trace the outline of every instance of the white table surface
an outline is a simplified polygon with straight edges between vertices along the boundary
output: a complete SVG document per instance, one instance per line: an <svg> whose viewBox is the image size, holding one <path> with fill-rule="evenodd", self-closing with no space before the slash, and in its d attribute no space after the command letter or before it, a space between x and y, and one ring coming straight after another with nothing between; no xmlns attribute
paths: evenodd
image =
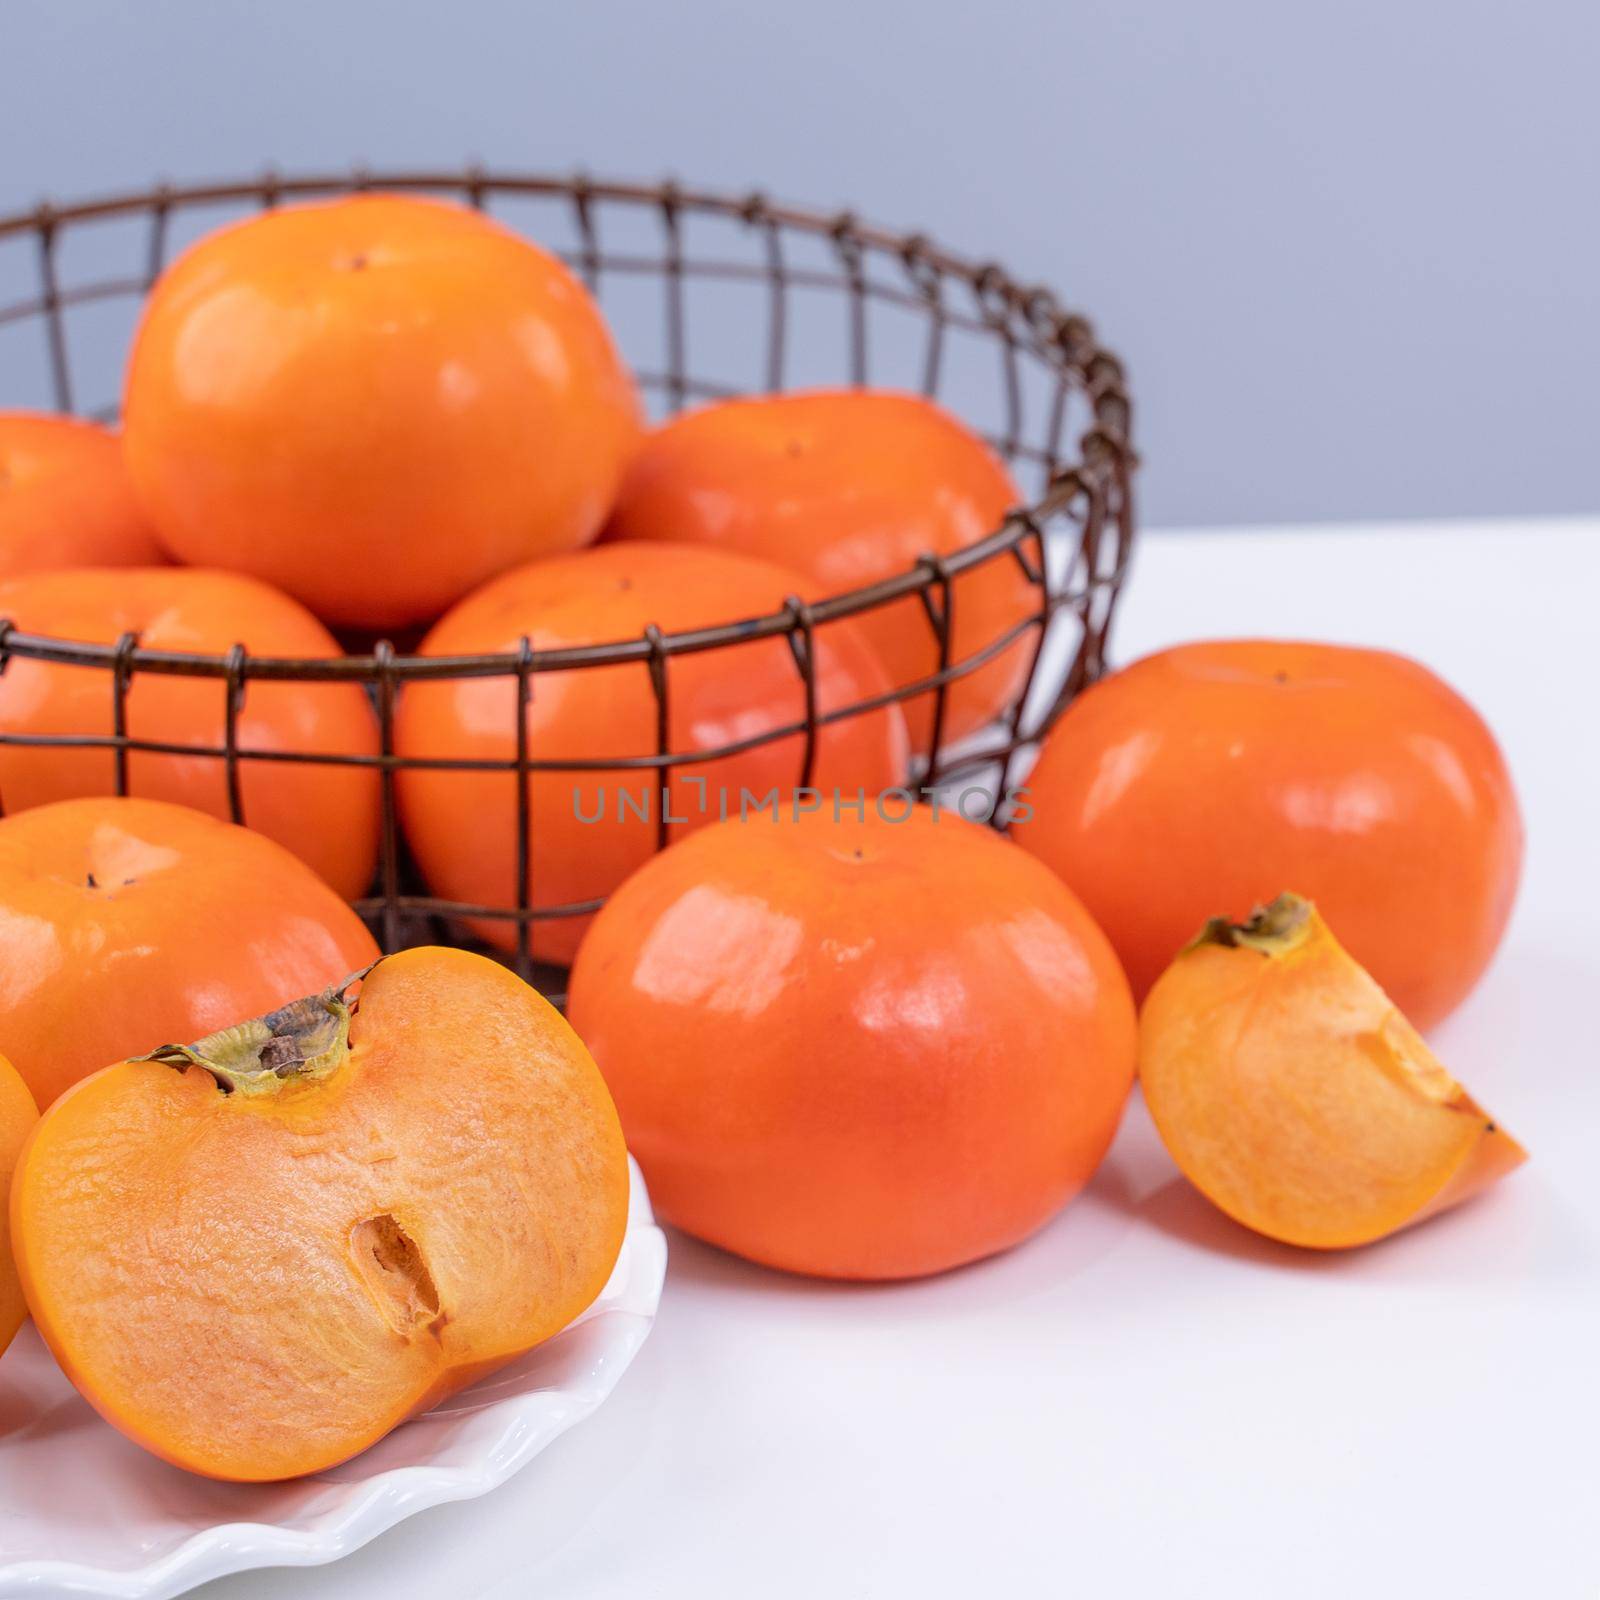
<svg viewBox="0 0 1600 1600"><path fill-rule="evenodd" d="M1148 535L1114 639L1116 659L1202 635L1296 635L1400 647L1431 665L1476 702L1503 739L1524 802L1530 842L1523 892L1506 946L1481 988L1434 1040L1455 1073L1531 1148L1532 1162L1485 1199L1364 1252L1314 1257L1258 1240L1215 1213L1176 1176L1137 1102L1090 1190L1040 1235L1009 1255L929 1282L847 1289L768 1274L674 1234L665 1298L654 1335L608 1405L491 1497L422 1514L328 1569L243 1575L207 1586L209 1600L404 1600L408 1597L932 1597L992 1594L1169 1597L1531 1596L1543 1600L1600 1596L1600 1026L1600 850L1600 520Z"/></svg>

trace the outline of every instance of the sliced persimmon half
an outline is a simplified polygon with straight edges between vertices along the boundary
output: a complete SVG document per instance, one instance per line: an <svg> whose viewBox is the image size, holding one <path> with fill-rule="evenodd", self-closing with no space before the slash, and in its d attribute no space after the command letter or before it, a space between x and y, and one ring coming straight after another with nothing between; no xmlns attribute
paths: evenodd
<svg viewBox="0 0 1600 1600"><path fill-rule="evenodd" d="M1147 1107L1166 1147L1186 1177L1225 1213L1262 1235L1300 1246L1330 1250L1372 1242L1467 1199L1522 1163L1527 1154L1449 1073L1376 982L1343 950L1310 901L1287 892L1240 924L1213 918L1157 981L1145 1001L1140 1020L1140 1080Z"/></svg>
<svg viewBox="0 0 1600 1600"><path fill-rule="evenodd" d="M321 1470L354 1455L410 1416L547 1339L578 1315L602 1290L620 1249L629 1194L625 1146L611 1098L587 1049L546 1000L498 963L460 950L422 947L387 958L357 980L190 1044L109 1067L75 1085L40 1121L24 1149L12 1196L12 1226L23 1290L42 1335L77 1388L113 1425L162 1458L196 1472L231 1480L273 1480Z"/></svg>

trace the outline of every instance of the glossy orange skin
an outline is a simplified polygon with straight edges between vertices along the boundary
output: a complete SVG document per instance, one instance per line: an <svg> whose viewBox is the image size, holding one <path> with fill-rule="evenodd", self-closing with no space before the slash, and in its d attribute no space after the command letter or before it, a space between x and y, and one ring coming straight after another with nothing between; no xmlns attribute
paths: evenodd
<svg viewBox="0 0 1600 1600"><path fill-rule="evenodd" d="M0 1055L0 1197L8 1193L12 1178L27 1140L38 1119L38 1111L29 1089L15 1069L4 1057ZM8 1347L28 1312L12 1248L8 1209L0 1203L0 1354Z"/></svg>
<svg viewBox="0 0 1600 1600"><path fill-rule="evenodd" d="M166 568L66 570L0 583L0 612L25 632L110 644L130 630L149 648L220 655L242 642L255 656L336 657L339 648L323 626L297 602L256 580L230 572ZM376 769L248 760L240 765L243 821L293 851L347 898L359 897L372 882L380 828L380 782ZM239 748L377 755L376 714L359 684L276 682L248 682L238 721ZM0 677L0 732L44 734L112 732L111 672L17 657ZM209 748L225 745L225 681L135 672L127 696L128 730L135 738ZM62 798L115 793L115 762L111 750L0 745L0 798L11 813ZM131 751L128 766L130 794L190 805L226 821L230 816L225 762L219 757Z"/></svg>
<svg viewBox="0 0 1600 1600"><path fill-rule="evenodd" d="M451 655L514 651L524 634L536 650L639 639L650 622L670 633L771 614L800 586L795 575L770 563L704 548L619 543L526 566L484 587L446 616L425 639L422 654ZM647 769L533 774L530 780L530 904L542 908L599 898L613 889L656 849L660 778ZM515 907L517 789L511 773L401 770L396 779L403 828L430 887L447 898L478 905ZM671 746L677 752L716 748L804 719L804 691L786 641L774 638L674 658L667 667ZM530 754L538 761L650 756L657 751L657 704L644 662L536 675L526 716ZM398 708L395 743L401 756L508 760L515 757L516 681L501 677L408 684ZM799 781L804 740L797 734L716 761L675 767L669 780L671 833L679 836L718 818L723 800L737 814L743 788L759 799L775 788L790 797ZM811 786L872 795L903 780L908 756L904 717L891 705L821 728ZM862 702L889 689L883 670L850 626L839 624L816 631L818 713ZM569 963L590 919L578 916L532 923L533 950L541 960ZM515 947L515 924L484 919L473 930L505 948Z"/></svg>
<svg viewBox="0 0 1600 1600"><path fill-rule="evenodd" d="M778 561L806 575L808 599L841 593L904 573L924 554L948 556L993 533L1022 496L995 454L955 418L917 395L860 390L827 390L727 401L684 414L650 435L629 468L606 537L701 542ZM953 664L979 651L1037 609L1037 596L1011 557L986 562L954 582ZM1022 687L1032 643L1026 634L1007 650L950 686L942 741L954 741L991 721ZM896 686L912 683L937 671L936 641L920 601L913 597L858 617L863 635L885 663ZM905 703L915 749L926 751L932 735L933 696L925 694Z"/></svg>
<svg viewBox="0 0 1600 1600"><path fill-rule="evenodd" d="M1075 700L1048 739L1027 785L1034 816L1014 829L1016 839L1061 874L1106 931L1140 997L1209 915L1243 916L1288 884L1315 901L1348 950L1420 1029L1436 1024L1464 999L1491 959L1508 921L1520 873L1524 834L1508 769L1491 732L1470 705L1421 664L1387 652L1322 644L1240 640L1191 644L1152 655L1104 680Z"/></svg>
<svg viewBox="0 0 1600 1600"><path fill-rule="evenodd" d="M363 924L333 891L285 850L258 834L162 801L111 798L63 801L0 819L0 1051L12 1061L42 1108L90 1071L169 1042L186 1042L314 991L375 960L377 947Z"/></svg>
<svg viewBox="0 0 1600 1600"><path fill-rule="evenodd" d="M100 426L69 417L17 411L0 411L0 579L62 567L151 565L166 559L130 487L119 437Z"/></svg>
<svg viewBox="0 0 1600 1600"><path fill-rule="evenodd" d="M628 1138L662 1214L690 1233L760 1262L793 1271L844 1278L898 1278L940 1271L1011 1246L1038 1228L1083 1187L1110 1143L1133 1078L1137 1034L1129 988L1107 943L1074 896L1037 862L990 830L921 808L893 823L869 807L865 822L824 812L777 824L728 821L677 844L631 877L597 917L570 976L569 1015L609 1081Z"/></svg>
<svg viewBox="0 0 1600 1600"><path fill-rule="evenodd" d="M380 628L431 619L486 578L538 555L579 546L595 537L639 431L634 387L585 288L557 259L481 214L429 199L370 195L279 209L209 235L180 258L151 292L129 362L124 409L127 455L136 488L165 546L183 562L244 570L286 589L331 623Z"/></svg>

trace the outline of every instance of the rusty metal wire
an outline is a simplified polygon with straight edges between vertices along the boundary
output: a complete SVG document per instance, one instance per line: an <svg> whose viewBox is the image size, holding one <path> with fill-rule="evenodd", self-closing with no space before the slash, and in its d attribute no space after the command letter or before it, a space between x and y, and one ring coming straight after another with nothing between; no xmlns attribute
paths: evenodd
<svg viewBox="0 0 1600 1600"><path fill-rule="evenodd" d="M362 189L441 194L484 210L537 200L561 206L573 242L559 252L605 304L607 287L626 279L659 284L663 366L635 373L667 411L752 390L780 391L792 383L798 296L837 303L838 358L833 383L883 383L875 317L910 318L918 330L913 380L897 383L968 411L949 391L954 340L987 349L998 391L997 425L977 428L1010 464L1038 470L1039 492L979 543L948 556L926 555L905 572L852 592L713 627L567 648L464 657L403 656L386 640L366 652L326 660L255 656L241 645L215 656L145 649L133 634L99 645L27 634L0 617L0 671L15 657L103 670L112 712L110 734L0 733L0 744L110 750L117 793L128 793L130 752L201 755L223 763L230 815L246 823L240 764L273 761L376 767L381 775L382 835L377 882L358 906L389 950L425 939L466 938L454 922L465 917L515 921L517 968L530 973L530 924L597 910L599 901L533 908L526 871L536 855L529 824L529 775L537 772L662 771L799 736L798 785L808 783L820 728L895 700L933 694L932 753L906 780L910 788L984 778L1003 794L1022 756L1104 666L1106 638L1134 539L1132 410L1121 364L1047 288L1020 283L992 262L971 262L926 239L835 214L667 183L647 184L469 168L453 171L286 176L270 171L250 181L147 189L0 218L0 250L32 245L36 292L0 308L0 333L38 331L56 409L107 417L115 407L84 405L73 363L73 324L85 309L120 302L131 316L167 261L177 223ZM394 773L402 766L515 772L518 781L516 905L473 906L430 895L409 863L396 812ZM667 713L673 660L769 637L786 639L804 695L801 719L717 750L673 750ZM531 749L524 709L538 674L643 663L657 701L656 749L612 760L577 760ZM936 672L861 704L819 711L813 667L816 630L916 596L936 647ZM408 682L502 676L519 684L515 754L502 761L410 759L394 753L394 705ZM240 712L255 681L356 682L366 686L379 718L378 755L241 748ZM766 328L750 383L715 382L697 372L691 285L760 288ZM129 733L128 691L140 673L217 680L224 711L222 744L173 744ZM1039 597L1034 612L965 658L953 654L952 584L989 562L1015 563ZM988 730L948 750L944 740L947 687L1031 635L1027 687ZM128 271L77 283L62 269L65 246L76 231L110 220L138 226L142 235ZM654 220L655 250L607 248L607 222ZM1067 633L1059 682L1041 683L1047 632ZM715 219L722 253L697 250L694 228ZM0 404L17 404L0 365ZM667 843L666 807L657 816L658 845ZM730 232L749 246L742 254L727 247Z"/></svg>

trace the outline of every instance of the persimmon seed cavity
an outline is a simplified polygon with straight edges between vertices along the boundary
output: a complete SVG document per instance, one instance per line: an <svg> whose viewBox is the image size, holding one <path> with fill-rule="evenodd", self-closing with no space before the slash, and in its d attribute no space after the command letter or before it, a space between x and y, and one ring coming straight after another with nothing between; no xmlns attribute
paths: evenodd
<svg viewBox="0 0 1600 1600"><path fill-rule="evenodd" d="M391 1213L381 1213L356 1224L350 1236L356 1265L394 1330L404 1335L423 1328L436 1334L447 1319L441 1313L438 1290L418 1245Z"/></svg>

